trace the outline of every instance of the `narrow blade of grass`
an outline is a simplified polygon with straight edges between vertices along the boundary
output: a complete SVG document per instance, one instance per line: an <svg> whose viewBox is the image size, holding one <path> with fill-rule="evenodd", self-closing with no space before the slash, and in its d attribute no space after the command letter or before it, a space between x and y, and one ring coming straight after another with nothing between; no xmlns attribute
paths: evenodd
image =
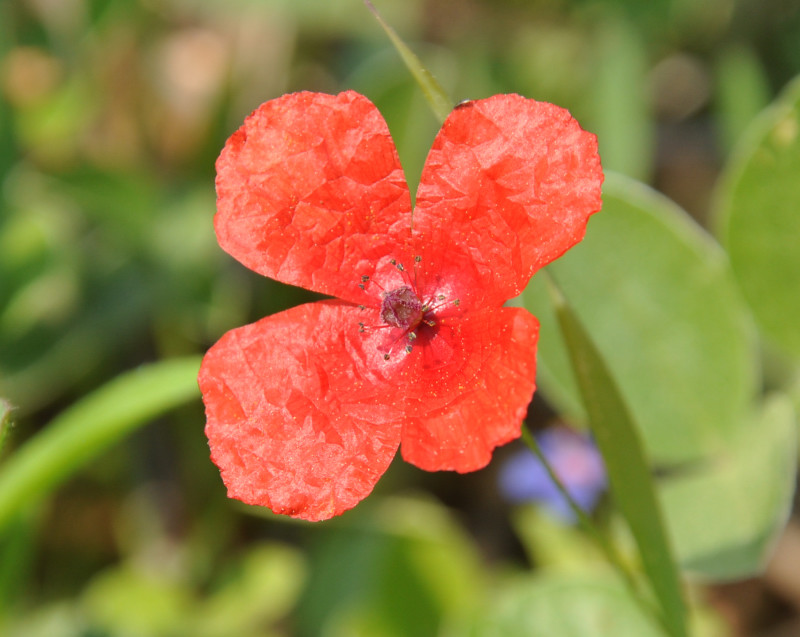
<svg viewBox="0 0 800 637"><path fill-rule="evenodd" d="M196 378L200 363L199 357L190 357L151 364L121 375L82 399L57 417L44 429L9 457L0 468L0 530L21 510L39 501L73 473L114 443L162 413L199 396Z"/></svg>
<svg viewBox="0 0 800 637"><path fill-rule="evenodd" d="M575 376L597 444L604 458L612 494L616 504L626 520L636 541L644 569L662 610L664 625L674 637L687 637L686 608L682 593L679 574L667 536L662 514L637 428L611 375L599 352L553 281L548 277L550 295L569 354Z"/></svg>
<svg viewBox="0 0 800 637"><path fill-rule="evenodd" d="M372 3L368 0L364 0L366 6L370 10L385 32L422 90L425 97L437 118L443 123L453 108L453 102L433 75L422 63L419 59L397 34L391 26L387 24Z"/></svg>

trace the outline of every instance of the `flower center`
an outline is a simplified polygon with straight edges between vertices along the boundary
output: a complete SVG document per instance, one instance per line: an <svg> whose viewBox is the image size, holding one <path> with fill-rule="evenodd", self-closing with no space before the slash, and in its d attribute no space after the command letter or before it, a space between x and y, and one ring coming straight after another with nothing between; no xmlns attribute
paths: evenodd
<svg viewBox="0 0 800 637"><path fill-rule="evenodd" d="M423 304L410 286L403 286L384 293L381 309L381 317L387 324L407 330L413 330L423 319L425 313Z"/></svg>

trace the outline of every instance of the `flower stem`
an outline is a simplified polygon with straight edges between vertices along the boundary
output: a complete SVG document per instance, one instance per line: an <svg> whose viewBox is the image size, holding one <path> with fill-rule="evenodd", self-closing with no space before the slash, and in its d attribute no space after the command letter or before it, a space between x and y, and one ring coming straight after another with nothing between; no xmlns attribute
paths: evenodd
<svg viewBox="0 0 800 637"><path fill-rule="evenodd" d="M567 489L544 454L540 446L525 424L523 424L521 432L524 443L534 454L542 464L556 488L565 500L578 521L606 557L608 561L617 571L635 598L650 614L654 614L654 610L648 602L643 594L639 584L631 570L624 563L616 548L606 535L600 530L577 503Z"/></svg>
<svg viewBox="0 0 800 637"><path fill-rule="evenodd" d="M425 67L419 59L397 34L394 30L382 17L370 0L364 0L365 5L374 16L392 43L421 89L433 112L440 122L444 122L454 106L453 102L431 72Z"/></svg>

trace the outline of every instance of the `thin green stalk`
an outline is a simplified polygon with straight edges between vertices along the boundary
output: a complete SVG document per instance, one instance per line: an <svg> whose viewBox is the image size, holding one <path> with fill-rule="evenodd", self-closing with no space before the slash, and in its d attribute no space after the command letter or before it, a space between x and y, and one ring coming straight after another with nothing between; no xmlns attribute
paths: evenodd
<svg viewBox="0 0 800 637"><path fill-rule="evenodd" d="M567 503L570 509L586 532L597 545L608 561L618 572L633 595L649 613L653 614L654 610L646 600L636 579L630 569L625 565L616 548L609 539L594 523L572 497L568 490L543 452L540 446L527 427L523 424L521 431L521 439L542 464L551 480Z"/></svg>
<svg viewBox="0 0 800 637"><path fill-rule="evenodd" d="M603 357L551 276L545 275L545 279L569 356L575 377L597 445L605 461L611 494L620 512L626 520L638 547L642 567L662 612L656 614L672 637L687 637L689 633L686 620L687 610L680 579L680 574L667 533L651 470L637 425Z"/></svg>
<svg viewBox="0 0 800 637"><path fill-rule="evenodd" d="M11 413L13 409L10 403L0 397L0 451L2 451L12 425L11 417Z"/></svg>
<svg viewBox="0 0 800 637"><path fill-rule="evenodd" d="M86 396L59 415L46 427L21 446L0 465L0 533L22 510L40 501L66 479L113 444L166 411L197 398L199 394L196 379L201 357L192 356L153 363L121 375Z"/></svg>
<svg viewBox="0 0 800 637"><path fill-rule="evenodd" d="M419 59L397 34L391 26L385 22L370 0L364 0L365 4L375 17L400 55L403 61L421 88L431 108L438 119L443 123L453 108L454 104L445 91L433 75L422 63Z"/></svg>

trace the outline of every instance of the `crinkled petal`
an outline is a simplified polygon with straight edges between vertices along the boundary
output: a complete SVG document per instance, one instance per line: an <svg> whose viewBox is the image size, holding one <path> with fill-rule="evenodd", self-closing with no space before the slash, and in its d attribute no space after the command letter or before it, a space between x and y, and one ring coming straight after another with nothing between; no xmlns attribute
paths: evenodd
<svg viewBox="0 0 800 637"><path fill-rule="evenodd" d="M498 308L451 318L444 323L410 370L406 401L408 418L403 427L401 450L405 460L425 470L453 470L464 472L480 469L490 462L493 449L519 436L521 423L525 416L535 388L536 346L539 323L528 311L517 308Z"/></svg>
<svg viewBox="0 0 800 637"><path fill-rule="evenodd" d="M425 288L430 277L453 282L456 294L469 303L499 304L520 293L533 273L582 239L589 216L600 209L603 175L594 135L583 130L564 108L514 95L500 95L463 104L452 111L435 140L421 176L414 213L414 254L420 254Z"/></svg>
<svg viewBox="0 0 800 637"><path fill-rule="evenodd" d="M216 164L217 210L215 226L221 247L246 266L271 278L357 303L365 302L365 293L358 287L361 275L372 276L381 257L406 258L401 246L407 245L410 234L410 196L395 147L386 124L376 107L366 98L350 90L335 96L305 92L286 95L262 104L228 140Z"/></svg>
<svg viewBox="0 0 800 637"><path fill-rule="evenodd" d="M391 462L400 441L401 413L388 402L392 396L369 376L376 354L361 351L367 342L358 333L359 309L348 304L321 302L296 307L225 334L205 355L198 378L207 415L206 433L209 440L212 460L218 465L230 496L251 504L267 506L275 512L309 520L324 520L351 508L367 495Z"/></svg>

